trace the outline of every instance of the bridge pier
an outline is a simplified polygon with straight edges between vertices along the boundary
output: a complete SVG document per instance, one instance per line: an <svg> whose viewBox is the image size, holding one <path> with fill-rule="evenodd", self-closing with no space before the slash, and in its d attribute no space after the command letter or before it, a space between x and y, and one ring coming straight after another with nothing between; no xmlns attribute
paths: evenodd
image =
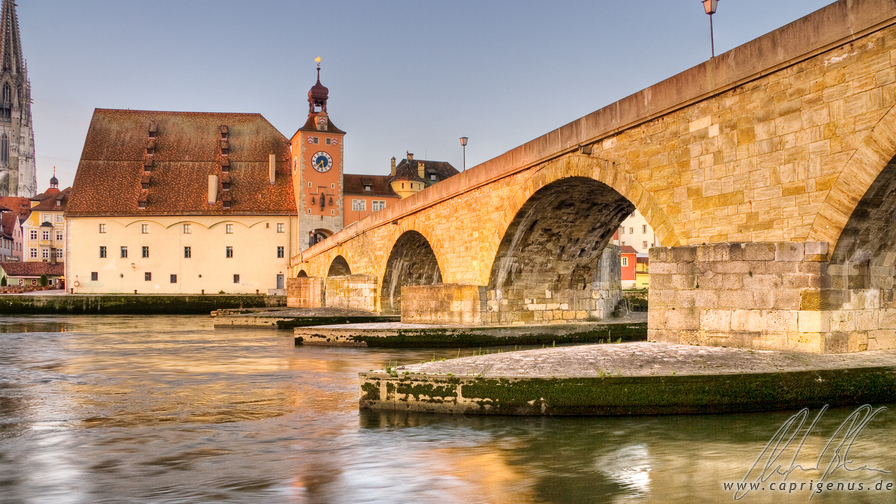
<svg viewBox="0 0 896 504"><path fill-rule="evenodd" d="M892 289L868 288L868 282L853 282L854 289L849 287L849 268L830 264L827 242L753 242L674 247L658 247L650 250L650 272L648 338L653 341L699 345L823 353L841 353L896 348L896 309Z"/></svg>

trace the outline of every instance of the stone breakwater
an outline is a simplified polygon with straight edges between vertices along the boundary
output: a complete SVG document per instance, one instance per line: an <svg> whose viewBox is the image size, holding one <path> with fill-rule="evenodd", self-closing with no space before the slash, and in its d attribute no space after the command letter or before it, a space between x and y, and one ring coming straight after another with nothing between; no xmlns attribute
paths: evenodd
<svg viewBox="0 0 896 504"><path fill-rule="evenodd" d="M368 409L472 414L550 415L611 415L711 413L797 409L804 407L896 402L896 351L864 352L846 355L826 355L640 342L630 343L571 346L492 354L403 366L360 374L361 408Z"/></svg>

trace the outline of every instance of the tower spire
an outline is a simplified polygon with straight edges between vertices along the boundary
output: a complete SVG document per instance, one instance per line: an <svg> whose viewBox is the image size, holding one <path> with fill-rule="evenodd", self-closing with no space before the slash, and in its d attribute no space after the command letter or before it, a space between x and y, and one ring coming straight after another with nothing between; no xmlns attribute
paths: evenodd
<svg viewBox="0 0 896 504"><path fill-rule="evenodd" d="M6 72L16 75L25 73L25 65L22 53L20 36L14 0L3 0L2 9L2 18L0 18L0 53L0 72Z"/></svg>

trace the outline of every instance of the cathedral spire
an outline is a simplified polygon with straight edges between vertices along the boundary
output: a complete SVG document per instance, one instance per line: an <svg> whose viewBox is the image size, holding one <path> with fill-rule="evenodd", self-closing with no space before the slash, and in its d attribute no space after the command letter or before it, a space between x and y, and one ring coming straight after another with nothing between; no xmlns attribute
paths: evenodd
<svg viewBox="0 0 896 504"><path fill-rule="evenodd" d="M0 19L0 26L2 26L2 31L0 31L0 72L8 72L14 75L24 73L24 60L22 54L18 23L14 0L3 0L2 9L2 19Z"/></svg>

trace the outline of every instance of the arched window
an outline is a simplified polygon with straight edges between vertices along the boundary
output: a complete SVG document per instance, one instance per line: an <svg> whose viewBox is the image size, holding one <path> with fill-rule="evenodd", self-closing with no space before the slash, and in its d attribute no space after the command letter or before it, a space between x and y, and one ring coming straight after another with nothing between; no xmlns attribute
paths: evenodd
<svg viewBox="0 0 896 504"><path fill-rule="evenodd" d="M0 137L0 163L6 165L9 161L9 143L7 134L3 133Z"/></svg>
<svg viewBox="0 0 896 504"><path fill-rule="evenodd" d="M5 119L9 119L11 116L12 99L11 88L8 83L4 83L2 90L2 100L0 100L0 118Z"/></svg>

